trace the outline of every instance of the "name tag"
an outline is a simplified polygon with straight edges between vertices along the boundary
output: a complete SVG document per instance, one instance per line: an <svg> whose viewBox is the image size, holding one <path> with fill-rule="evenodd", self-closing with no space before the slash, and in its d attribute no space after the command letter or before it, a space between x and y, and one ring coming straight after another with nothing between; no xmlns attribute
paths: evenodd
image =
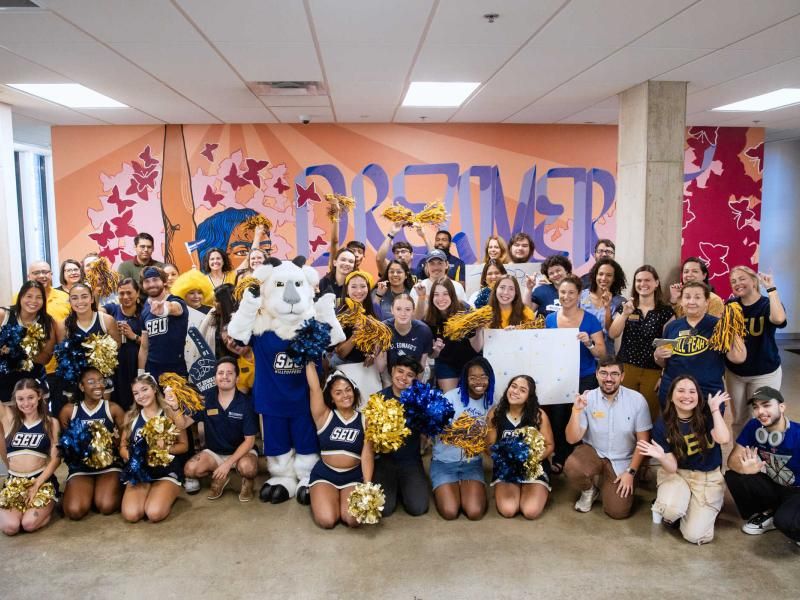
<svg viewBox="0 0 800 600"><path fill-rule="evenodd" d="M640 320L640 316L637 314L632 314L628 316L628 321L638 321Z"/></svg>
<svg viewBox="0 0 800 600"><path fill-rule="evenodd" d="M210 416L215 416L219 414L219 410L217 409L211 409L207 410L207 415Z"/></svg>
<svg viewBox="0 0 800 600"><path fill-rule="evenodd" d="M606 417L606 416L605 412L601 411L593 411L592 414L593 418L600 419L602 419Z"/></svg>

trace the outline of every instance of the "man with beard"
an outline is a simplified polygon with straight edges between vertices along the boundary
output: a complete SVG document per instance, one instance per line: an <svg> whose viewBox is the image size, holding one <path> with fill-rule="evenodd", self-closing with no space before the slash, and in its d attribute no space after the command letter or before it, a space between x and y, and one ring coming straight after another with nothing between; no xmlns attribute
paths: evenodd
<svg viewBox="0 0 800 600"><path fill-rule="evenodd" d="M141 282L143 290L147 297L141 313L144 328L142 332L138 360L138 368L149 373L157 380L162 373L171 372L187 377L187 370L184 358L184 349L188 326L188 310L183 300L167 292L166 286L167 274L158 267L147 267L142 272Z"/></svg>
<svg viewBox="0 0 800 600"><path fill-rule="evenodd" d="M725 474L726 482L740 514L747 521L741 529L745 534L758 535L777 529L800 546L800 423L789 421L785 414L784 398L778 390L767 386L757 388L750 401L753 417L744 427L728 460L728 470Z"/></svg>
<svg viewBox="0 0 800 600"><path fill-rule="evenodd" d="M599 387L577 395L565 433L568 442L572 444L583 443L576 447L565 463L564 472L570 484L582 493L574 508L580 512L589 512L593 504L601 494L604 512L613 519L627 518L631 512L636 473L644 458L635 448L639 440L649 441L652 424L647 403L642 394L621 385L624 379L623 364L615 359L607 358L598 362L596 374Z"/></svg>

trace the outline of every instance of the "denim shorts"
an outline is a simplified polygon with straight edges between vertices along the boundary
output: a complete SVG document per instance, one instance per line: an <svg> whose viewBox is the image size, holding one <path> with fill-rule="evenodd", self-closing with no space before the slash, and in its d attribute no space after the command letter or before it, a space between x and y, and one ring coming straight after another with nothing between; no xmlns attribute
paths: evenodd
<svg viewBox="0 0 800 600"><path fill-rule="evenodd" d="M476 481L485 482L483 467L481 458L477 457L470 460L466 460L454 462L445 462L434 460L431 461L430 470L430 475L433 489L445 484L452 483L457 483L461 481Z"/></svg>

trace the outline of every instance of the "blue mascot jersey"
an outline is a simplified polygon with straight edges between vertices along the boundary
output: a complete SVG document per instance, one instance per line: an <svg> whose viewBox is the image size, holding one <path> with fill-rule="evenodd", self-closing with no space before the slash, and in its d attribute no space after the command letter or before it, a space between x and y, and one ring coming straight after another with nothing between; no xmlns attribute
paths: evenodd
<svg viewBox="0 0 800 600"><path fill-rule="evenodd" d="M253 392L255 408L257 412L266 416L283 417L291 417L310 415L309 393L305 370L305 362L301 359L296 361L286 353L290 342L282 339L270 331L259 335L253 335L250 341L254 354L256 368Z"/></svg>

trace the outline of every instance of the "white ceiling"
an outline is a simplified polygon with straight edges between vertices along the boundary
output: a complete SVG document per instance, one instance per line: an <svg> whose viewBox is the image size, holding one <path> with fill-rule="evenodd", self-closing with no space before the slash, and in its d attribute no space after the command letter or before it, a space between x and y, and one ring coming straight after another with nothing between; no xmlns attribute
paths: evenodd
<svg viewBox="0 0 800 600"><path fill-rule="evenodd" d="M125 109L68 109L0 85L0 101L13 105L15 127L30 129L59 124L101 124L297 122L302 113L317 122L437 122L572 123L616 123L618 93L647 79L688 81L687 123L698 125L760 125L768 128L768 139L800 137L800 110L797 106L763 113L713 113L711 108L782 87L800 87L800 0L225 0L33 0L43 8L0 10L0 84L78 82L131 106ZM480 81L482 85L463 106L453 109L408 108L399 106L411 80ZM329 97L294 99L255 96L246 86L247 81L320 80L330 89ZM492 25L481 17L487 12L501 15Z"/></svg>

